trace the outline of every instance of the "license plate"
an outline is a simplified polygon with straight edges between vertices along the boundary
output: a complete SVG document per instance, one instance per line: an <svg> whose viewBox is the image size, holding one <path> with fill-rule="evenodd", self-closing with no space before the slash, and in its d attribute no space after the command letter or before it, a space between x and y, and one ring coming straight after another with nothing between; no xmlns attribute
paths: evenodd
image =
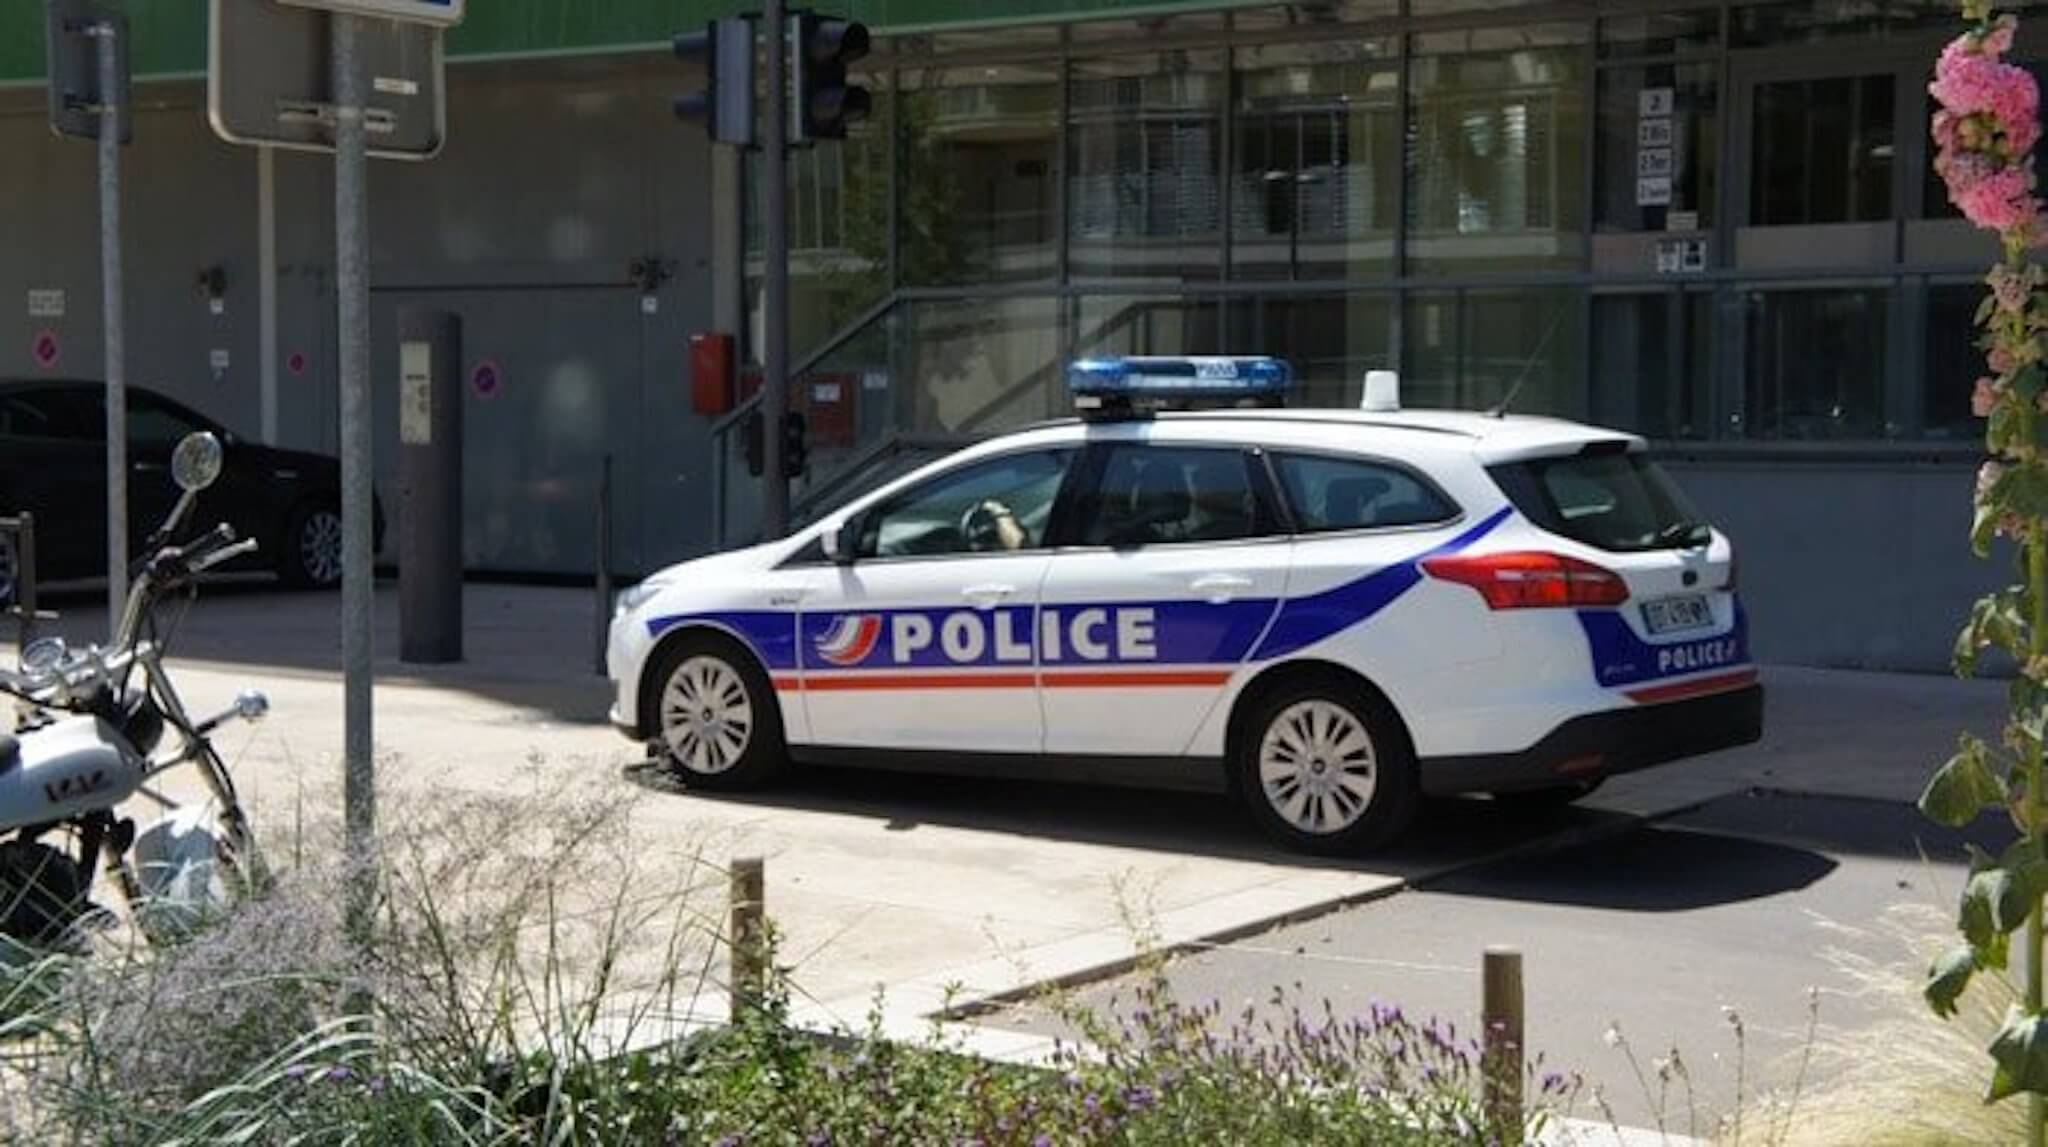
<svg viewBox="0 0 2048 1147"><path fill-rule="evenodd" d="M1650 633L1659 634L1712 627L1714 623L1712 611L1705 596L1694 594L1644 601L1642 608L1645 623Z"/></svg>

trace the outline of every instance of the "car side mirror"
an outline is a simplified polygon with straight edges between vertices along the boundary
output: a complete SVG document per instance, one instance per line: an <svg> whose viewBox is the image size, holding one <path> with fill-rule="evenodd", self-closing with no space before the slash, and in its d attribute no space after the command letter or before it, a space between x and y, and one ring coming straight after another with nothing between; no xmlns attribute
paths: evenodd
<svg viewBox="0 0 2048 1147"><path fill-rule="evenodd" d="M820 538L821 546L826 557L836 564L844 566L853 564L858 550L860 534L860 525L857 517L848 517L834 526L827 528Z"/></svg>

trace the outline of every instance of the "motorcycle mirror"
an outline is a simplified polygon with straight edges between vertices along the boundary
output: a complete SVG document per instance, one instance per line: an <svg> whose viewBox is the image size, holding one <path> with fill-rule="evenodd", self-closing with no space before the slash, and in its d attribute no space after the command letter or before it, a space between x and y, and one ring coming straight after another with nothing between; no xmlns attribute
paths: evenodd
<svg viewBox="0 0 2048 1147"><path fill-rule="evenodd" d="M235 714L244 721L252 722L263 718L271 707L266 694L257 689L246 689L237 695L234 702Z"/></svg>
<svg viewBox="0 0 2048 1147"><path fill-rule="evenodd" d="M19 666L25 673L40 674L53 669L64 661L68 654L68 646L61 637L46 637L31 641L22 651L19 658Z"/></svg>
<svg viewBox="0 0 2048 1147"><path fill-rule="evenodd" d="M177 485L187 493L194 493L211 485L218 479L223 463L223 449L216 436L206 431L198 431L184 437L175 448L172 460L173 477Z"/></svg>

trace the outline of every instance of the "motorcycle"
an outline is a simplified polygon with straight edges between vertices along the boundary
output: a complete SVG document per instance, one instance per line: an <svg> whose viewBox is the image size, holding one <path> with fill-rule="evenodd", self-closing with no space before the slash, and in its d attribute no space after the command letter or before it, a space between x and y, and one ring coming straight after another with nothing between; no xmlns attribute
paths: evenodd
<svg viewBox="0 0 2048 1147"><path fill-rule="evenodd" d="M118 629L108 645L74 649L55 637L35 640L21 651L19 671L0 670L0 690L15 696L20 712L13 733L0 732L0 905L0 936L33 946L77 945L83 923L96 911L88 897L103 862L146 935L154 940L190 923L260 876L260 862L231 776L210 739L229 720L258 721L269 705L261 691L244 690L225 711L194 721L164 669L163 658L177 618L165 626L165 605L197 596L197 575L256 549L254 539L238 541L226 523L180 544L169 544L192 514L200 492L219 478L223 450L212 434L199 431L177 444L170 469L183 494L143 547ZM211 796L211 807L181 807L149 784L156 777L185 764L195 765ZM162 806L164 815L143 832L117 809L138 793ZM69 850L46 842L68 834ZM168 750L166 732L177 734Z"/></svg>

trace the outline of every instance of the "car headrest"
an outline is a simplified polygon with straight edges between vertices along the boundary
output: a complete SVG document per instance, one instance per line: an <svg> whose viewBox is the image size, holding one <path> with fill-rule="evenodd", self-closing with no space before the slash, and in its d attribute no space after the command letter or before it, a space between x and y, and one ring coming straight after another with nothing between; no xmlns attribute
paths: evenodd
<svg viewBox="0 0 2048 1147"><path fill-rule="evenodd" d="M1322 517L1329 523L1355 524L1361 522L1367 507L1390 490L1391 486L1386 479L1375 476L1357 476L1332 480L1326 487Z"/></svg>

